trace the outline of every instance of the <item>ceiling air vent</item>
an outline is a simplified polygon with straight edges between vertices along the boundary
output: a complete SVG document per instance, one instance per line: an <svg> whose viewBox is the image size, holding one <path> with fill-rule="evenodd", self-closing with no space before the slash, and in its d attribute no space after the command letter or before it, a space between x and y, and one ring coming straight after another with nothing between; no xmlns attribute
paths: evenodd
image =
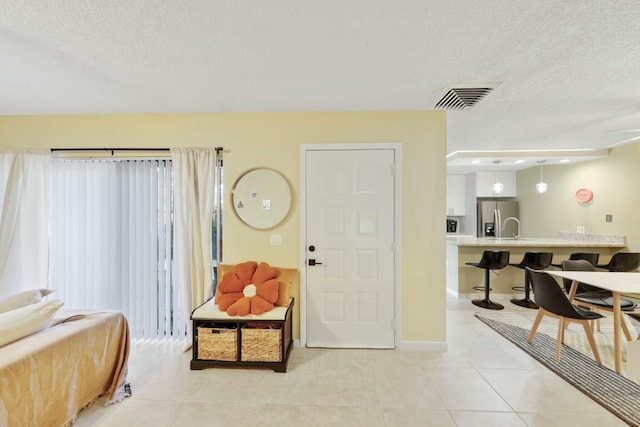
<svg viewBox="0 0 640 427"><path fill-rule="evenodd" d="M435 104L435 109L450 110L460 110L474 106L495 88L487 84L482 86L474 87L453 87L449 88L439 101Z"/></svg>

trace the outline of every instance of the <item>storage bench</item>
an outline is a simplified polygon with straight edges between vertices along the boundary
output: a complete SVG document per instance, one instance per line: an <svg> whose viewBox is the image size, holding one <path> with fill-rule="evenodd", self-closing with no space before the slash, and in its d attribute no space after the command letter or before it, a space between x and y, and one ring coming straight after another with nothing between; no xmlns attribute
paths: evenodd
<svg viewBox="0 0 640 427"><path fill-rule="evenodd" d="M191 370L198 370L211 367L246 367L269 368L277 372L286 372L289 355L293 347L292 330L292 308L295 300L291 298L288 307L276 307L272 310L260 315L230 316L225 312L220 311L212 298L194 310L191 316L193 327L192 359L190 366Z"/></svg>

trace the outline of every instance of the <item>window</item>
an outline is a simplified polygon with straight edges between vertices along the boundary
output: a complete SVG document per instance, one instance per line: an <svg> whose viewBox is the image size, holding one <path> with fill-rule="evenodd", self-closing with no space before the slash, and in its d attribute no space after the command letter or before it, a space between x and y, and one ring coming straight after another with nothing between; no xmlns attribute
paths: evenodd
<svg viewBox="0 0 640 427"><path fill-rule="evenodd" d="M128 319L132 337L139 339L185 339L187 319L183 317L180 307L180 293L172 278L173 269L172 248L172 208L171 161L167 159L159 160L75 160L53 159L51 168L50 227L51 244L50 273L51 286L65 303L65 308L94 309L115 309L123 311Z"/></svg>
<svg viewBox="0 0 640 427"><path fill-rule="evenodd" d="M65 308L89 309L115 309L124 312L128 320L132 337L136 339L156 339L183 340L186 336L186 324L189 320L182 315L180 291L174 284L172 165L170 159L114 160L86 160L54 158L51 163L50 224L50 264L49 271L51 288L57 290L57 296L65 302ZM222 159L218 157L214 216L212 225L213 284L215 293L217 267L222 255Z"/></svg>

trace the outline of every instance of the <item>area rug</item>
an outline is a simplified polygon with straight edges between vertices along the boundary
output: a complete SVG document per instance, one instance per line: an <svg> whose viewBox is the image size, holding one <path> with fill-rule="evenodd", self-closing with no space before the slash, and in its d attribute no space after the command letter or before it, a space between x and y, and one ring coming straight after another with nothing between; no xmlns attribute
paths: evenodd
<svg viewBox="0 0 640 427"><path fill-rule="evenodd" d="M600 323L599 330L594 330L594 336L601 359L602 364L614 370L615 363L614 358L613 325L613 318L604 318ZM502 322L511 325L530 331L538 311L532 310L514 312L506 311L488 312L485 313L481 312L475 313L485 318ZM565 332L565 344L574 349L593 359L593 355L582 326L576 323L570 323ZM537 334L544 334L554 339L557 335L558 320L545 316L538 327ZM625 358L626 346L623 345L623 358L622 375L626 376L626 369ZM631 333L635 333L635 328L627 318L626 320L627 324Z"/></svg>
<svg viewBox="0 0 640 427"><path fill-rule="evenodd" d="M605 366L600 366L591 358L569 346L563 344L561 351L561 359L559 363L555 363L556 340L545 333L537 333L532 343L527 343L527 339L530 329L517 326L477 314L476 317L576 388L624 421L630 425L640 427L640 385L609 368Z"/></svg>

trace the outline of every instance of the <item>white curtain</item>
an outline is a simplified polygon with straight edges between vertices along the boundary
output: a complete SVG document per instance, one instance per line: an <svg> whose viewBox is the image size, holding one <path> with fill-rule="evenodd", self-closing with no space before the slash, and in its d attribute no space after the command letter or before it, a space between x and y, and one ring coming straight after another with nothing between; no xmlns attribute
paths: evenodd
<svg viewBox="0 0 640 427"><path fill-rule="evenodd" d="M188 317L182 317L179 289L172 284L171 165L170 160L140 160L132 161L94 160L73 160L53 159L51 170L51 285L59 289L58 296L68 308L95 309L116 309L124 312L128 320L132 336L137 339L185 340Z"/></svg>
<svg viewBox="0 0 640 427"><path fill-rule="evenodd" d="M193 309L212 297L212 225L215 199L216 153L215 148L181 148L171 150L173 169L175 230L174 228L176 268L176 282L181 289L183 306L183 315L188 319ZM192 337L192 324L188 323L188 337L187 348Z"/></svg>
<svg viewBox="0 0 640 427"><path fill-rule="evenodd" d="M2 149L0 153L0 297L34 288L47 287L49 245L48 244L48 215L50 150L42 150L16 149L18 150Z"/></svg>

